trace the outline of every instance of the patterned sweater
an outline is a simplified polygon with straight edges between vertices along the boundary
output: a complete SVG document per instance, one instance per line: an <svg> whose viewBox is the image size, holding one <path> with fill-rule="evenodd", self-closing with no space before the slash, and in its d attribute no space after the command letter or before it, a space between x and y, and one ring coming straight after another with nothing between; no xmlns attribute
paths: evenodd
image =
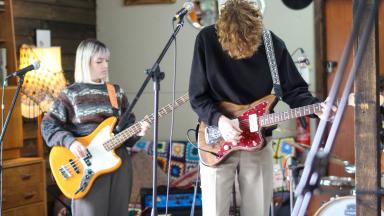
<svg viewBox="0 0 384 216"><path fill-rule="evenodd" d="M75 83L63 90L46 115L44 116L41 127L43 137L47 145L51 147L56 145L68 147L74 142L76 137L89 135L102 121L109 117L114 116L114 112L110 101L107 88L105 84ZM119 117L125 111L128 105L127 97L125 96L124 92L118 85L114 85L116 93L119 110L116 112ZM137 141L139 137L134 136L125 143L133 145ZM132 124L135 120L134 115L131 115L127 125Z"/></svg>

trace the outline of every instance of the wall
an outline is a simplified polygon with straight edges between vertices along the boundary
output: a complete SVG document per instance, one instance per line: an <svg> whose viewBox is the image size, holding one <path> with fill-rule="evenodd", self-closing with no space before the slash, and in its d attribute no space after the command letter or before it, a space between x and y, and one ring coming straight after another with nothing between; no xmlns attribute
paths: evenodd
<svg viewBox="0 0 384 216"><path fill-rule="evenodd" d="M145 78L144 69L151 68L172 32L171 17L182 5L185 1L178 1L174 4L123 6L123 0L112 1L108 0L97 0L97 37L108 45L112 51L111 62L111 72L110 77L111 81L118 83L125 89L131 101ZM285 40L288 48L291 52L298 47L303 47L312 61L314 59L313 12L313 3L304 10L294 11L285 7L280 0L268 0L265 15L266 26ZM177 36L177 68L176 95L180 96L188 91L188 83L195 36L199 32L186 22L184 27ZM190 128L194 128L198 119L191 109L188 103L175 112L175 122L174 139L185 139L186 131ZM160 107L171 101L174 51L172 46L161 63L160 68L167 75L161 83ZM149 84L136 106L134 111L139 119L152 112L153 100L152 82ZM160 121L160 130L159 139L169 139L170 116L164 119ZM283 130L285 136L288 130Z"/></svg>
<svg viewBox="0 0 384 216"><path fill-rule="evenodd" d="M62 53L62 64L65 75L69 82L73 82L73 76L75 55L77 46L81 40L91 37L91 38L96 36L96 23L95 0L13 0L15 33L17 50L22 44L35 45L35 29L49 29L51 32L51 42L52 46L60 46Z"/></svg>
<svg viewBox="0 0 384 216"><path fill-rule="evenodd" d="M284 40L288 49L291 54L299 47L303 48L310 61L310 77L311 82L310 87L311 92L315 92L315 73L314 69L315 67L314 62L315 58L314 15L314 8L312 3L304 9L300 10L294 10L290 9L283 4L281 0L273 0L265 2L268 4L265 12L265 25ZM274 137L282 137L296 134L295 133L295 127L294 120L282 123L277 130L274 131ZM279 103L276 108L277 112L288 109L287 104ZM311 135L313 138L315 125L315 120L311 120ZM297 61L298 54L301 52L297 52L292 58Z"/></svg>

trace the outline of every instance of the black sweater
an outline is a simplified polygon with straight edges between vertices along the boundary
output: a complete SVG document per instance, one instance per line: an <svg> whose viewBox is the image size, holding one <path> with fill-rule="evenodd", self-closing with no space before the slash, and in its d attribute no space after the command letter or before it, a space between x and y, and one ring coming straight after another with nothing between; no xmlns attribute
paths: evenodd
<svg viewBox="0 0 384 216"><path fill-rule="evenodd" d="M222 49L217 37L215 26L211 25L201 30L196 39L190 78L189 89L190 102L193 109L198 115L200 119L209 125L213 125L217 126L219 118L221 114L218 110L217 103L223 101L227 101L239 104L248 104L265 96L271 94L273 84L264 45L261 45L258 50L252 57L246 59L236 60L232 58ZM308 90L308 86L299 73L283 41L272 33L274 48L281 86L283 91L283 101L293 108L318 102L318 99L312 96Z"/></svg>

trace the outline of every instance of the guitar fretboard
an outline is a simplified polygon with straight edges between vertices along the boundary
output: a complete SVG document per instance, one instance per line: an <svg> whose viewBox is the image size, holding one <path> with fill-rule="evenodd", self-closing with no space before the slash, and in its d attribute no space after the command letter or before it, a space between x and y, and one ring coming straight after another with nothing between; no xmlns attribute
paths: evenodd
<svg viewBox="0 0 384 216"><path fill-rule="evenodd" d="M276 113L269 114L262 116L259 117L259 124L261 127L265 127L274 125L287 120L304 116L308 115L313 114L316 112L321 111L321 106L320 102L315 104L309 105L297 108L291 109L287 111Z"/></svg>
<svg viewBox="0 0 384 216"><path fill-rule="evenodd" d="M116 135L108 141L103 144L104 148L108 151L112 150L119 146L125 141L134 135L138 133L141 129L141 122L147 122L150 124L152 124L154 120L154 114L152 114L147 116L142 120L134 124ZM187 92L186 94L179 98L175 100L174 104L174 108L172 108L174 103L170 103L158 111L158 117L160 118L166 115L172 111L172 110L177 108L189 100L189 97Z"/></svg>

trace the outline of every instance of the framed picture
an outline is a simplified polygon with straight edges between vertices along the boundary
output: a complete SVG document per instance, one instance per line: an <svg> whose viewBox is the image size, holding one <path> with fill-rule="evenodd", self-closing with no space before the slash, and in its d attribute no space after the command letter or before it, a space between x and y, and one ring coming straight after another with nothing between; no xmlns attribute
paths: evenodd
<svg viewBox="0 0 384 216"><path fill-rule="evenodd" d="M36 29L36 46L39 47L51 47L51 34L50 30L44 29Z"/></svg>
<svg viewBox="0 0 384 216"><path fill-rule="evenodd" d="M124 0L125 5L132 5L149 4L159 4L170 3L174 3L177 1L175 0Z"/></svg>

